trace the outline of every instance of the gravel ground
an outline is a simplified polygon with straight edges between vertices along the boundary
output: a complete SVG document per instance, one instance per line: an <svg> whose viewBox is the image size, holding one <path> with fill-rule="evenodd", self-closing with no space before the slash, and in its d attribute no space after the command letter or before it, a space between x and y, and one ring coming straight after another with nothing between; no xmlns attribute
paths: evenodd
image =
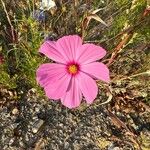
<svg viewBox="0 0 150 150"><path fill-rule="evenodd" d="M44 149L89 149L99 149L99 147L95 144L95 140L102 134L109 134L107 128L107 123L108 119L106 119L106 114L104 113L102 108L94 109L90 108L86 110L86 107L81 110L77 110L73 111L69 110L62 106L57 102L53 102L49 101L39 98L34 94L30 91L25 98L13 105L17 105L14 107L9 107L11 108L5 107L1 108L0 115L1 120L2 124L0 125L1 137L1 146L4 150L7 149L30 149L34 148L36 144L39 140L43 139L44 143ZM103 122L103 126L101 125Z"/></svg>
<svg viewBox="0 0 150 150"><path fill-rule="evenodd" d="M0 109L0 150L64 150L95 150L106 149L110 150L129 149L134 149L132 143L127 139L128 142L124 142L125 138L123 129L117 129L112 123L105 107L97 106L101 98L97 99L93 105L89 106L83 103L82 106L75 110L70 110L64 107L58 102L51 101L41 98L36 94L34 89L28 91L28 93L21 96L21 100L19 101L10 100L9 104L4 104ZM148 130L148 126L143 118L138 118L138 116L134 115L132 123L132 127L137 131L145 131L146 129L146 134L149 134ZM6 91L2 91L3 95L1 94L2 99L1 102L5 101L4 94L8 98L16 93L4 90ZM134 124L134 120L139 121L139 125ZM132 117L128 115L127 117L130 121ZM121 137L123 140L116 139L116 137Z"/></svg>

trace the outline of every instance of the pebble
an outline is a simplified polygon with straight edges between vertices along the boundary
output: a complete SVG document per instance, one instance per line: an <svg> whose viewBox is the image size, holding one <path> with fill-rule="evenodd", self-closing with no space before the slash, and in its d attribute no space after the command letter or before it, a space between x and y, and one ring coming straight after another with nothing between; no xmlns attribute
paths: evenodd
<svg viewBox="0 0 150 150"><path fill-rule="evenodd" d="M87 133L87 137L89 137L90 139L91 135L90 133L89 133Z"/></svg>
<svg viewBox="0 0 150 150"><path fill-rule="evenodd" d="M44 121L40 119L41 120L37 120L33 125L33 128L32 129L33 133L37 133L41 127L43 125Z"/></svg>
<svg viewBox="0 0 150 150"><path fill-rule="evenodd" d="M69 143L67 142L65 142L64 147L66 149L70 148L69 147Z"/></svg>
<svg viewBox="0 0 150 150"><path fill-rule="evenodd" d="M14 115L17 115L19 112L20 111L16 108L15 107L12 111L13 116Z"/></svg>
<svg viewBox="0 0 150 150"><path fill-rule="evenodd" d="M114 147L113 150L122 150L118 147Z"/></svg>
<svg viewBox="0 0 150 150"><path fill-rule="evenodd" d="M55 150L61 149L68 150L77 149L75 150L82 149L87 149L98 150L99 148L95 142L96 137L103 137L103 135L107 136L112 134L110 122L108 117L104 114L104 110L93 106L91 109L88 108L81 111L79 110L76 111L68 110L66 114L66 109L59 103L48 101L35 95L35 93L32 97L32 91L29 95L25 96L24 100L18 101L18 107L14 107L14 110L7 109L7 107L3 107L0 111L0 123L1 121L0 128L0 149L9 150L10 146L12 146L12 149L15 150L16 144L20 149L18 150L25 149L29 149L29 147L35 146L33 143L44 135L45 140L44 145L47 149L57 149ZM109 144L109 150L118 150L119 146ZM13 142L12 138L15 137ZM98 102L101 100L97 100ZM46 123L46 125L42 125Z"/></svg>
<svg viewBox="0 0 150 150"><path fill-rule="evenodd" d="M11 140L10 138L9 145L12 145L14 141L14 138L12 138Z"/></svg>

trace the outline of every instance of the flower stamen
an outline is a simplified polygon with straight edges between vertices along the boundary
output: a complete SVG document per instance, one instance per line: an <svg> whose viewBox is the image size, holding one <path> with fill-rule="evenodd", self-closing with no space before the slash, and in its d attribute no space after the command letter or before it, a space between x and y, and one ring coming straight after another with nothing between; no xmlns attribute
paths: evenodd
<svg viewBox="0 0 150 150"><path fill-rule="evenodd" d="M77 74L79 70L79 66L76 64L69 64L67 68L68 72L68 73L73 75Z"/></svg>

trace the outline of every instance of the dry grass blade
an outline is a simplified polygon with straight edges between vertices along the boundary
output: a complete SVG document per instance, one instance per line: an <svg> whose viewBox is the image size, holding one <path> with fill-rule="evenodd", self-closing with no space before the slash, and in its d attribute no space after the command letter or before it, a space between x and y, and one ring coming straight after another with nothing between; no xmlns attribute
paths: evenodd
<svg viewBox="0 0 150 150"><path fill-rule="evenodd" d="M120 51L123 46L128 42L131 37L132 37L133 33L128 33L125 37L116 47L117 48L114 48L113 52L109 61L107 64L107 66L110 66L112 62L113 62L117 55Z"/></svg>
<svg viewBox="0 0 150 150"><path fill-rule="evenodd" d="M137 139L136 140L136 135L128 129L128 128L125 123L121 121L118 117L111 112L112 111L107 110L110 117L114 125L119 128L124 128L126 130L125 134L128 135L129 135L130 139L135 145L138 149L139 150L141 150L140 144L139 143Z"/></svg>
<svg viewBox="0 0 150 150"><path fill-rule="evenodd" d="M108 96L107 100L95 106L99 106L107 104L110 102L111 102L111 101L113 97L112 93L112 89L111 86L108 86L107 89L108 89L107 96Z"/></svg>
<svg viewBox="0 0 150 150"><path fill-rule="evenodd" d="M104 8L98 9L97 9L91 12L87 12L89 13L83 18L82 25L82 39L84 36L85 28L86 30L91 20L92 19L93 19L99 22L108 27L108 26L96 13L103 9Z"/></svg>
<svg viewBox="0 0 150 150"><path fill-rule="evenodd" d="M1 0L2 5L4 10L9 24L11 28L11 32L13 40L14 43L15 39L14 28L12 24L8 13L4 2L5 1Z"/></svg>
<svg viewBox="0 0 150 150"><path fill-rule="evenodd" d="M99 104L99 106L102 105L109 103L112 99L112 97L113 97L111 93L108 93L108 99L104 102Z"/></svg>
<svg viewBox="0 0 150 150"><path fill-rule="evenodd" d="M77 7L79 3L79 1L78 0L74 0L74 4L76 8Z"/></svg>
<svg viewBox="0 0 150 150"><path fill-rule="evenodd" d="M94 19L99 22L108 27L108 26L98 15L94 14L90 15L90 18L93 19Z"/></svg>
<svg viewBox="0 0 150 150"><path fill-rule="evenodd" d="M94 10L91 14L95 14L104 9L105 8L102 8Z"/></svg>
<svg viewBox="0 0 150 150"><path fill-rule="evenodd" d="M119 128L123 128L127 130L128 132L129 130L127 126L126 126L124 122L123 122L115 115L109 110L107 110L108 112L108 114L112 121L115 126Z"/></svg>

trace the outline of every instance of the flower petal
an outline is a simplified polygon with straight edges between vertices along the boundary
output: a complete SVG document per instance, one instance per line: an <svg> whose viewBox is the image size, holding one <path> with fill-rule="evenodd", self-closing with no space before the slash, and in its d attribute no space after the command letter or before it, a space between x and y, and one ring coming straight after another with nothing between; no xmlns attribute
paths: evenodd
<svg viewBox="0 0 150 150"><path fill-rule="evenodd" d="M95 81L89 76L84 73L80 72L80 74L76 76L78 80L79 87L81 90L81 91L83 94L88 104L91 104L94 100L96 97L98 92L98 88Z"/></svg>
<svg viewBox="0 0 150 150"><path fill-rule="evenodd" d="M81 65L81 70L86 73L90 75L90 76L94 76L95 78L99 79L108 83L110 82L109 70L107 66L105 64L97 62L92 62L94 63L84 64L86 65Z"/></svg>
<svg viewBox="0 0 150 150"><path fill-rule="evenodd" d="M95 44L84 44L80 47L80 51L77 51L77 57L78 55L77 61L80 63L86 64L100 59L104 57L106 54L106 52L102 47L94 45Z"/></svg>
<svg viewBox="0 0 150 150"><path fill-rule="evenodd" d="M63 63L67 62L66 61L58 50L56 44L56 42L54 41L45 41L41 46L39 52L43 53L45 55L49 58L57 62Z"/></svg>
<svg viewBox="0 0 150 150"><path fill-rule="evenodd" d="M71 84L70 82L70 87L67 91L67 92L61 99L62 104L67 107L70 108L74 108L79 106L81 102L82 98L82 95L78 85L78 81L74 78L76 77L72 77Z"/></svg>
<svg viewBox="0 0 150 150"><path fill-rule="evenodd" d="M43 64L38 68L36 73L37 81L42 87L46 86L48 84L57 82L57 80L58 80L66 74L65 68L66 66L62 64L50 63L46 63L48 64Z"/></svg>
<svg viewBox="0 0 150 150"><path fill-rule="evenodd" d="M76 56L76 52L79 46L80 47L82 45L82 41L80 37L76 35L68 35L70 36L65 36L57 40L57 44L56 44L58 49L60 50L62 55L63 55L63 57L69 61L74 61L74 60Z"/></svg>
<svg viewBox="0 0 150 150"><path fill-rule="evenodd" d="M56 100L59 99L64 95L65 95L66 92L68 88L71 78L71 76L67 74L65 74L65 75L55 82L56 83L48 84L48 85L44 87L45 93L46 91L46 95L48 98Z"/></svg>

